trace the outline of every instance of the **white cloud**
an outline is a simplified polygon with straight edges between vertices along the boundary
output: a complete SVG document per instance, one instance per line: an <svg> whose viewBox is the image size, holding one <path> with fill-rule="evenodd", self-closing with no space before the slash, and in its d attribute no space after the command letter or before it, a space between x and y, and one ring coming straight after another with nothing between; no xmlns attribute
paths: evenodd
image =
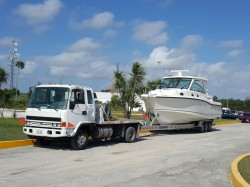
<svg viewBox="0 0 250 187"><path fill-rule="evenodd" d="M186 50L185 48L187 47L187 41L186 44L181 46L180 48L172 48L170 49L164 46L154 48L147 59L145 60L143 60L146 67L155 68L160 68L157 66L159 66L158 62L160 62L161 69L162 68L164 68L170 70L175 69L186 68L192 65L192 63L194 63L196 59L196 55L190 50ZM192 42L188 44L190 45L193 44Z"/></svg>
<svg viewBox="0 0 250 187"><path fill-rule="evenodd" d="M64 66L59 66L61 67L55 66L51 66L50 69L50 74L53 76L60 76L65 75L63 76L67 75L67 76L71 74L73 74L69 71L68 67Z"/></svg>
<svg viewBox="0 0 250 187"><path fill-rule="evenodd" d="M82 38L72 44L59 54L51 56L47 56L39 57L36 61L40 64L44 64L44 67L49 67L50 75L55 76L62 76L62 75L70 77L86 78L90 79L92 78L107 79L113 72L113 67L109 65L105 58L98 53L99 49L102 45L100 43L96 42L91 38Z"/></svg>
<svg viewBox="0 0 250 187"><path fill-rule="evenodd" d="M24 62L25 64L25 68L21 70L20 71L20 76L21 76L33 73L34 70L37 66L36 62L32 61L28 61L30 60Z"/></svg>
<svg viewBox="0 0 250 187"><path fill-rule="evenodd" d="M42 2L44 3L34 4L21 4L15 11L17 14L25 19L27 24L30 25L35 25L51 21L59 12L63 5L61 1L59 0L46 0Z"/></svg>
<svg viewBox="0 0 250 187"><path fill-rule="evenodd" d="M33 30L34 33L37 34L41 34L50 29L51 28L47 25L38 25L40 26L36 26Z"/></svg>
<svg viewBox="0 0 250 187"><path fill-rule="evenodd" d="M9 58L8 57L7 55L0 55L0 61L5 61Z"/></svg>
<svg viewBox="0 0 250 187"><path fill-rule="evenodd" d="M97 29L101 29L105 28L109 26L113 23L114 19L114 15L110 12L103 12L96 14L90 19L83 20L82 22L78 23L76 23L75 27L82 28L88 28Z"/></svg>
<svg viewBox="0 0 250 187"><path fill-rule="evenodd" d="M7 36L3 38L0 38L0 47L3 46L3 47L7 46L11 46L13 38L14 37L9 37Z"/></svg>
<svg viewBox="0 0 250 187"><path fill-rule="evenodd" d="M88 38L83 38L70 45L68 48L68 51L74 52L77 51L86 51L98 49L101 45L99 43L95 42L90 38L86 37Z"/></svg>
<svg viewBox="0 0 250 187"><path fill-rule="evenodd" d="M166 43L169 38L168 39L168 34L164 31L167 25L164 21L156 21L154 22L145 22L136 24L133 30L133 38L136 40L145 42L146 44L153 45L157 45Z"/></svg>
<svg viewBox="0 0 250 187"><path fill-rule="evenodd" d="M237 49L235 50L230 51L227 55L229 57L237 57L241 55L242 54L242 50Z"/></svg>
<svg viewBox="0 0 250 187"><path fill-rule="evenodd" d="M242 45L244 41L242 40L228 40L220 42L219 46L225 48L237 48L242 47Z"/></svg>
<svg viewBox="0 0 250 187"><path fill-rule="evenodd" d="M184 49L190 50L196 48L202 43L203 39L203 37L199 35L188 35L182 39L181 42L181 48Z"/></svg>
<svg viewBox="0 0 250 187"><path fill-rule="evenodd" d="M110 38L114 37L117 33L117 31L112 29L110 29L104 32L104 36Z"/></svg>

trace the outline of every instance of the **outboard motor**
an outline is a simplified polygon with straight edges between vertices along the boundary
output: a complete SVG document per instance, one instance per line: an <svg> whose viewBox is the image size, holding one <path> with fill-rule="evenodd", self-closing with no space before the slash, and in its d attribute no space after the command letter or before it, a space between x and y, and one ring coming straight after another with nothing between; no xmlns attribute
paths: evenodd
<svg viewBox="0 0 250 187"><path fill-rule="evenodd" d="M112 115L110 106L106 103L104 103L103 105L102 103L103 109L103 115L104 121L108 121L112 120Z"/></svg>

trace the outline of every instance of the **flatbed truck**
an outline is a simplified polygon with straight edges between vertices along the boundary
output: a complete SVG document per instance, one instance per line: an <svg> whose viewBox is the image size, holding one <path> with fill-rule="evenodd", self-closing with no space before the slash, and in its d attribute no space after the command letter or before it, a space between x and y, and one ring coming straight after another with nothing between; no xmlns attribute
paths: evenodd
<svg viewBox="0 0 250 187"><path fill-rule="evenodd" d="M78 150L85 148L89 138L95 139L110 139L114 137L118 137L125 142L131 143L135 141L135 139L139 137L139 130L141 125L140 121L123 119L125 120L114 120L107 114L108 110L104 107L95 103L95 95L92 89L88 87L75 85L47 84L49 85L42 85L36 86L31 97L27 108L25 112L25 118L18 123L25 125L24 126L22 131L31 138L36 139L36 144L41 146L49 144L53 140L62 138L69 140L72 148Z"/></svg>

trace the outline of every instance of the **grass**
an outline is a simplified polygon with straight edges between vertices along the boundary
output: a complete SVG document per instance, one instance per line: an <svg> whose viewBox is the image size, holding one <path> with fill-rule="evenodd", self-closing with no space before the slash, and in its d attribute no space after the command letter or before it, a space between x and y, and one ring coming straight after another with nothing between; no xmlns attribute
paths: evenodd
<svg viewBox="0 0 250 187"><path fill-rule="evenodd" d="M250 156L247 156L244 158L240 161L239 161L238 165L238 169L241 175L245 181L249 184L250 184Z"/></svg>
<svg viewBox="0 0 250 187"><path fill-rule="evenodd" d="M18 122L19 119L1 118L0 119L0 141L18 140L27 139L27 135L24 134L22 130L22 127L24 126L19 125Z"/></svg>

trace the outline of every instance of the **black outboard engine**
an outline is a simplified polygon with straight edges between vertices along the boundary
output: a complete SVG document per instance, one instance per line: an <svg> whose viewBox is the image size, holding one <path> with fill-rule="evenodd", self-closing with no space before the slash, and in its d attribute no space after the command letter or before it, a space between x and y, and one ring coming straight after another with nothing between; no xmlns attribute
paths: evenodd
<svg viewBox="0 0 250 187"><path fill-rule="evenodd" d="M102 104L103 108L104 112L103 110L103 115L104 121L108 121L112 120L112 115L110 106L106 103Z"/></svg>

